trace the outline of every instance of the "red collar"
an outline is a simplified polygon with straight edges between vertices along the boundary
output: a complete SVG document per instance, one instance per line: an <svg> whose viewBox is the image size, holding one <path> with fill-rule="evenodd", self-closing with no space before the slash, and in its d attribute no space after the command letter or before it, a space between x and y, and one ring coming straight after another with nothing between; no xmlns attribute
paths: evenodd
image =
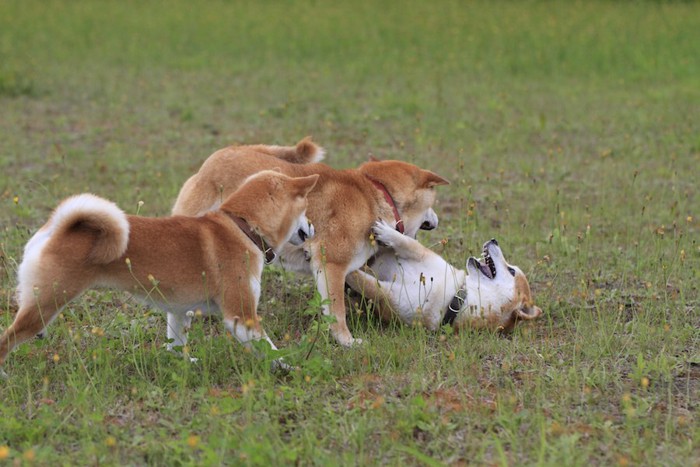
<svg viewBox="0 0 700 467"><path fill-rule="evenodd" d="M374 185L378 190L382 192L387 202L390 206L392 208L396 223L395 224L396 230L402 234L404 234L404 224L401 218L393 198L384 185L380 182L376 180L369 176L365 175Z"/></svg>

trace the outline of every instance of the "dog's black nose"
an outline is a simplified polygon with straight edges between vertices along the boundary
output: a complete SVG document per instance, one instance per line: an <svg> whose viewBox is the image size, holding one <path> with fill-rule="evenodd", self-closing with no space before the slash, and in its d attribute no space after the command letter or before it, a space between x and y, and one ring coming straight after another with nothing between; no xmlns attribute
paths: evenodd
<svg viewBox="0 0 700 467"><path fill-rule="evenodd" d="M428 221L424 222L423 222L420 227L421 230L432 230L436 228L436 226Z"/></svg>
<svg viewBox="0 0 700 467"><path fill-rule="evenodd" d="M298 234L302 242L304 242L308 236L304 230L300 228L298 231Z"/></svg>
<svg viewBox="0 0 700 467"><path fill-rule="evenodd" d="M498 243L496 239L494 238L492 238L491 241L491 243L497 246L498 246Z"/></svg>

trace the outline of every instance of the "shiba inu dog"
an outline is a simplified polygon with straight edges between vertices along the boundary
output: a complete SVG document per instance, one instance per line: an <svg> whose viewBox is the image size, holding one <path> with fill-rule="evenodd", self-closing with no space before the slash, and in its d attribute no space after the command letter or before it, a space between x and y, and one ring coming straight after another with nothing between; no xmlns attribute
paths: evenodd
<svg viewBox="0 0 700 467"><path fill-rule="evenodd" d="M450 183L435 173L401 161L368 161L356 169L337 170L318 162L323 156L323 150L308 138L301 141L294 147L257 145L253 146L234 146L218 150L206 160L198 172L183 185L173 208L173 214L198 215L214 209L249 176L262 170L275 168L290 176L320 175L316 187L309 194L308 215L316 227L316 236L303 246L285 245L280 253L279 261L284 268L314 274L319 294L330 304L324 307L324 313L333 315L337 321L330 326L333 336L342 346L349 346L356 342L347 326L344 299L344 283L347 274L363 265L376 251L369 238L373 223L378 219L389 221L397 233L415 237L419 229L434 229L439 220L432 208L436 196L434 187Z"/></svg>
<svg viewBox="0 0 700 467"><path fill-rule="evenodd" d="M90 287L109 287L128 291L169 312L167 336L173 340L169 346L184 346L187 337L184 331L189 325L188 310L200 309L205 313L221 312L227 330L241 343L249 345L254 340L265 339L275 348L262 327L257 312L263 263L272 261L276 252L287 243L299 245L314 235L314 228L305 215L308 194L317 183L318 175L293 178L275 171L262 171L248 178L214 211L197 218L181 216L150 218L127 215L114 204L91 194L73 196L60 203L47 222L27 243L19 270L17 294L19 309L14 321L0 337L0 365L13 347L44 331L65 305Z"/></svg>
<svg viewBox="0 0 700 467"><path fill-rule="evenodd" d="M351 289L374 301L380 315L384 320L396 316L402 321L410 324L417 320L433 331L446 324L460 327L488 328L494 330L511 330L517 320L532 320L542 315L542 310L534 304L528 281L521 269L507 262L496 240L492 239L484 244L482 259L470 257L466 264L466 270L457 269L446 262L440 255L425 247L416 240L398 233L384 222L377 222L373 229L376 241L386 246L373 260L369 268L352 272L347 276L347 282Z"/></svg>

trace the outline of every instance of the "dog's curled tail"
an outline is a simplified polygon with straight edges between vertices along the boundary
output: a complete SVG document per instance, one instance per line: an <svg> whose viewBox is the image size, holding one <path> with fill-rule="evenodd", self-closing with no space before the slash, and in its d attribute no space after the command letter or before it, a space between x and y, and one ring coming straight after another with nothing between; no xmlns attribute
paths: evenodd
<svg viewBox="0 0 700 467"><path fill-rule="evenodd" d="M129 237L129 224L126 214L115 204L107 200L88 193L70 197L65 200L56 208L48 222L34 237L40 236L42 230L47 229L47 237L59 238L77 231L89 232L93 239L87 258L88 262L94 264L106 264L119 258L126 251ZM32 241L27 244L27 249L30 249Z"/></svg>
<svg viewBox="0 0 700 467"><path fill-rule="evenodd" d="M320 162L325 157L325 150L320 146L313 142L311 137L305 137L294 146L267 146L265 151L272 155L291 163L300 164L304 164Z"/></svg>

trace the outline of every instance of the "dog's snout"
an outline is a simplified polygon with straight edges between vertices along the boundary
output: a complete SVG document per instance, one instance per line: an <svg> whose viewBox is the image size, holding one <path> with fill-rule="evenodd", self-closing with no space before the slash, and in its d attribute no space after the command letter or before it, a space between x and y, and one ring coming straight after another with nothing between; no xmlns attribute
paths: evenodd
<svg viewBox="0 0 700 467"><path fill-rule="evenodd" d="M432 210L434 209L429 209L426 214L420 227L421 230L432 230L438 227L438 218L437 214Z"/></svg>
<svg viewBox="0 0 700 467"><path fill-rule="evenodd" d="M307 220L301 224L298 229L297 234L302 243L308 239L314 237L315 233L313 224Z"/></svg>
<svg viewBox="0 0 700 467"><path fill-rule="evenodd" d="M496 239L494 238L492 238L490 242L496 246L498 246L498 243Z"/></svg>

